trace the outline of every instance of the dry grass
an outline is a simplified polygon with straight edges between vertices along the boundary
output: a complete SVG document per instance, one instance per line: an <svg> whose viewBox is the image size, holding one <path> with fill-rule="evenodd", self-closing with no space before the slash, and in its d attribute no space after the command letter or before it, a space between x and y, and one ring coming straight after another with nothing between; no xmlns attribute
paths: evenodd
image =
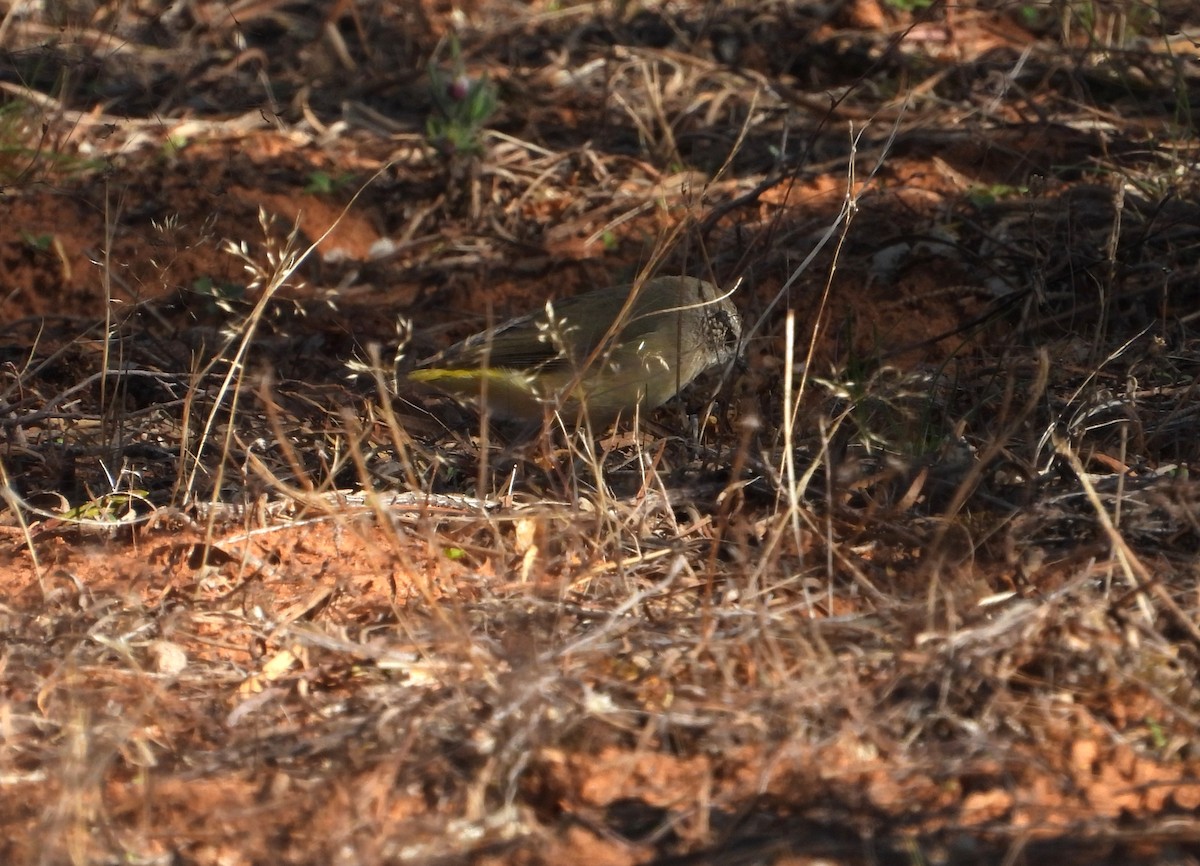
<svg viewBox="0 0 1200 866"><path fill-rule="evenodd" d="M488 0L449 13L432 3L362 5L337 12L271 4L140 13L120 6L64 6L64 20L9 8L0 35L10 69L0 110L0 174L10 186L0 250L10 273L0 334L0 413L5 583L0 615L0 858L9 863L757 863L1196 862L1200 636L1197 584L1196 292L1200 245L1194 116L1200 81L1194 44L1174 37L1189 9L975 4L917 14L861 2L830 13L793 3L517 4ZM552 296L648 270L691 273L733 286L750 331L743 366L709 377L658 413L612 431L518 430L395 385L396 319L409 321L400 349L411 357ZM466 72L496 82L496 109L468 149L426 143L431 61L446 64L454 32Z"/></svg>

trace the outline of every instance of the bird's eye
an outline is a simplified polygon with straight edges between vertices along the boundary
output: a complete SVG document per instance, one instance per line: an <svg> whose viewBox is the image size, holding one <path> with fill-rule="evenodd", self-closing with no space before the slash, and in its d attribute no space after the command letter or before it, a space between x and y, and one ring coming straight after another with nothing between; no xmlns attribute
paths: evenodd
<svg viewBox="0 0 1200 866"><path fill-rule="evenodd" d="M727 347L732 347L738 344L740 340L740 328L736 320L731 317L727 316L722 319L722 324L724 328L724 342Z"/></svg>

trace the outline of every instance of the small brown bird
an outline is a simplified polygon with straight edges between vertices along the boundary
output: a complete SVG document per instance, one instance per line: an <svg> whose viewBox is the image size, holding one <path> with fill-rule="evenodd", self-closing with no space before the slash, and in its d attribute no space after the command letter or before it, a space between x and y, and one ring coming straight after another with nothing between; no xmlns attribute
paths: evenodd
<svg viewBox="0 0 1200 866"><path fill-rule="evenodd" d="M742 323L730 298L711 283L692 277L666 276L636 284L599 289L547 304L545 309L509 321L461 341L407 374L409 381L431 384L455 396L480 400L489 412L504 419L541 420L548 411L556 411L570 424L586 418L594 425L604 425L638 407L646 411L666 402L700 374L737 356Z"/></svg>

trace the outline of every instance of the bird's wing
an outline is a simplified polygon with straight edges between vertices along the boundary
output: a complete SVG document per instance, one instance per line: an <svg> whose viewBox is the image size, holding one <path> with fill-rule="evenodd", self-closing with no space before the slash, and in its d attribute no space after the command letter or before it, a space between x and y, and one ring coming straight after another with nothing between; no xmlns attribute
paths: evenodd
<svg viewBox="0 0 1200 866"><path fill-rule="evenodd" d="M489 367L520 369L554 369L583 362L593 353L609 332L618 299L622 302L632 287L627 287L624 295L605 289L552 301L553 319L544 309L507 322L490 331L475 335L449 348L432 363L437 366L474 369L486 363ZM661 317L666 311L658 312L653 308L662 301L645 294L635 300L620 330L620 342L626 342L651 333L661 326ZM606 309L600 316L596 314L596 295L605 295Z"/></svg>
<svg viewBox="0 0 1200 866"><path fill-rule="evenodd" d="M436 363L448 366L479 366L486 362L491 367L522 369L535 367L550 369L582 362L592 353L610 329L611 315L594 315L590 293L552 301L553 319L543 310L521 317L469 338L449 348ZM634 337L648 329L652 323L641 321L631 323L632 332L627 329L624 333Z"/></svg>

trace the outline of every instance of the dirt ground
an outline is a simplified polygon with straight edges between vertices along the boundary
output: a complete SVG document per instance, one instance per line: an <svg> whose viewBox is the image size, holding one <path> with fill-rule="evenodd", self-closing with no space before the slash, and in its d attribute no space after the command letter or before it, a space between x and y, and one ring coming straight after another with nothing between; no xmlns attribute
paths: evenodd
<svg viewBox="0 0 1200 866"><path fill-rule="evenodd" d="M619 2L82 3L4 6L0 38L0 862L11 864L751 864L1200 863L1200 521L1198 382L1200 16L1190 3ZM521 430L405 384L394 372L493 322L579 291L654 273L691 273L730 287L745 324L742 363L710 373L650 416L603 431Z"/></svg>

